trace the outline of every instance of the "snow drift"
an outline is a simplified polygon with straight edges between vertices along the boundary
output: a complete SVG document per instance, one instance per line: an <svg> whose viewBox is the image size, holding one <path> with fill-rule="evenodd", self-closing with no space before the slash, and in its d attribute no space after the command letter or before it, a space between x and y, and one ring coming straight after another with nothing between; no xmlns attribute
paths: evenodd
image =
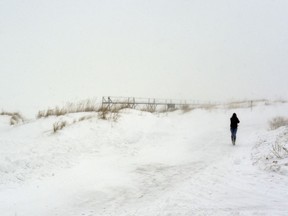
<svg viewBox="0 0 288 216"><path fill-rule="evenodd" d="M35 120L16 126L10 126L6 117L0 116L0 146L1 150L0 167L0 211L2 216L67 215L71 216L90 215L190 215L287 215L288 182L287 163L287 155L281 149L281 158L272 153L275 145L287 148L287 126L272 131L268 130L268 121L275 116L287 115L287 103L268 105L263 104L252 109L196 109L186 113L179 111L168 113L155 114L127 109L122 111L117 122L98 119L93 113L82 121L75 121L88 113L69 114L59 117L51 117ZM234 111L238 114L240 121L236 146L231 146L229 127L229 119ZM53 134L53 124L60 121L67 121L69 125Z"/></svg>

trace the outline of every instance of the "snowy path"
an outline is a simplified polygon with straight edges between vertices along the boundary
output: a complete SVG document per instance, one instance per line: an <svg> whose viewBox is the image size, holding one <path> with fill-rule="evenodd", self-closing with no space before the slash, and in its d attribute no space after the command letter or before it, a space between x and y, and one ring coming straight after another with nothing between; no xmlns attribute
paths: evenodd
<svg viewBox="0 0 288 216"><path fill-rule="evenodd" d="M85 216L105 215L114 216L157 215L161 216L178 215L288 215L287 201L288 195L288 180L287 176L262 171L252 165L251 156L251 150L258 138L259 134L263 133L270 116L271 110L265 110L257 116L249 110L241 110L237 112L241 122L236 147L230 144L229 123L230 111L208 111L196 110L185 114L177 113L163 114L159 116L133 111L123 114L118 123L112 123L96 120L81 123L71 126L55 136L43 135L43 131L47 129L45 121L41 122L42 127L36 122L31 124L28 129L38 128L39 135L30 135L29 141L25 132L26 139L21 144L29 143L28 147L22 147L24 156L33 161L40 167L33 169L27 166L27 172L21 168L22 176L28 176L24 182L7 182L0 187L0 210L4 216L32 216L37 215L50 216L54 215ZM40 158L34 156L39 153L45 155L43 163L39 163ZM56 166L65 162L68 168ZM6 157L9 156L9 147L6 151ZM18 139L25 135L18 133ZM263 114L267 114L267 119L262 118ZM19 149L19 142L14 141ZM33 134L38 131L33 129Z"/></svg>

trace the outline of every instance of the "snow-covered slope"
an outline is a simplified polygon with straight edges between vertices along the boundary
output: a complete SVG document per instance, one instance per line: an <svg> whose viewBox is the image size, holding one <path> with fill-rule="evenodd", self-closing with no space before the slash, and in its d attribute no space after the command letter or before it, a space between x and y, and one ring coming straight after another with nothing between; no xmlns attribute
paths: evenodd
<svg viewBox="0 0 288 216"><path fill-rule="evenodd" d="M132 110L123 110L117 122L100 120L97 116L72 124L86 113L71 114L66 116L35 120L25 124L11 127L7 118L0 115L0 210L1 216L49 216L118 215L222 215L288 215L288 177L285 159L279 160L277 169L267 169L267 162L262 158L268 155L276 139L287 144L287 128L283 127L273 131L269 131L268 121L275 116L287 116L288 104L276 104L268 106L263 105L248 109L229 110L225 109L205 110L197 109L187 113L179 111L171 113L153 114ZM235 111L240 120L236 147L231 145L229 127L229 119ZM66 120L70 125L56 133L52 133L53 123Z"/></svg>

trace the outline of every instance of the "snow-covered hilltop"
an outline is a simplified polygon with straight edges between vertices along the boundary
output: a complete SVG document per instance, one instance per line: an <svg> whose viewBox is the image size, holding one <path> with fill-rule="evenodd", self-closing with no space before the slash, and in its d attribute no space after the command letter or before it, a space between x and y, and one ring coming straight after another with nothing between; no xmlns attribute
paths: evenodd
<svg viewBox="0 0 288 216"><path fill-rule="evenodd" d="M100 119L96 113L75 113L57 117L53 116L38 119L10 127L8 116L0 116L0 216L107 216L190 215L288 215L287 199L288 195L288 125L273 130L269 130L269 121L278 116L288 116L288 103L277 103L268 105L262 104L249 108L241 108L195 109L189 112L177 111L166 113L151 113L128 109L120 111L117 121ZM230 139L229 120L233 112L236 112L240 120L236 146L232 146ZM53 124L65 121L65 128L53 133Z"/></svg>

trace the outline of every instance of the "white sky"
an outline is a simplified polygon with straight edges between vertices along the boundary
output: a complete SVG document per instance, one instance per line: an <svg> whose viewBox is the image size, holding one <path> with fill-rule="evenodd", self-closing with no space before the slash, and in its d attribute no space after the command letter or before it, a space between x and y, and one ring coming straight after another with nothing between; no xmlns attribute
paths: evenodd
<svg viewBox="0 0 288 216"><path fill-rule="evenodd" d="M37 104L56 106L61 101L69 101L97 97L105 95L207 100L215 100L265 98L288 99L288 27L288 0L282 0L115 0L0 0L0 108L11 107L17 109L28 108Z"/></svg>

